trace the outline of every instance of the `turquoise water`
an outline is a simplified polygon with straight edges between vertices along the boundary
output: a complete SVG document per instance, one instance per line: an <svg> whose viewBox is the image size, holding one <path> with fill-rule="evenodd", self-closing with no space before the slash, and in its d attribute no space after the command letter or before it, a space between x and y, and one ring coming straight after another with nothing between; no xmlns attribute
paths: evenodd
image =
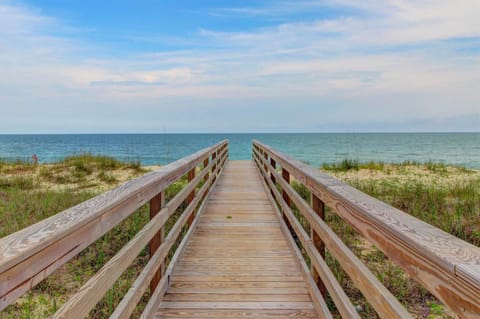
<svg viewBox="0 0 480 319"><path fill-rule="evenodd" d="M97 134L75 135L0 135L0 158L14 159L18 158L27 159L36 154L41 162L52 162L69 155L87 152L112 156L125 160L140 160L143 165L164 164L180 158L224 139L230 139L230 159L251 159L251 140L257 139L314 166L338 161L347 158L363 161L373 160L389 162L400 162L405 160L424 161L432 161L460 165L473 168L480 168L480 133L318 133L294 134L287 133L283 134Z"/></svg>

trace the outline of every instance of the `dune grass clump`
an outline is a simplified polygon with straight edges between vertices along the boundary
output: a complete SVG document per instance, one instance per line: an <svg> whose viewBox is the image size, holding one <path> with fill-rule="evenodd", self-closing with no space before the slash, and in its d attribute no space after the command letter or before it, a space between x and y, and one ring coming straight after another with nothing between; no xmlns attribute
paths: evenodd
<svg viewBox="0 0 480 319"><path fill-rule="evenodd" d="M359 164L360 164L358 160L351 159L345 158L347 159L343 159L341 162L335 163L327 163L323 164L322 168L329 171L339 171L358 170L359 168Z"/></svg>
<svg viewBox="0 0 480 319"><path fill-rule="evenodd" d="M463 173L474 173L475 171L462 166L458 166L448 165L444 163L429 161L422 162L418 161L408 160L396 163L387 163L383 161L367 161L363 162L356 159L345 158L339 162L329 163L324 163L321 165L321 169L331 172L336 172L357 171L363 169L383 171L393 166L396 170L402 167L421 167L433 173L443 174L447 174L449 169L454 168Z"/></svg>
<svg viewBox="0 0 480 319"><path fill-rule="evenodd" d="M124 165L123 163L116 159L112 157L101 155L94 155L90 153L83 153L78 155L69 156L65 158L59 162L69 166L73 166L76 171L84 172L88 174L92 173L92 166L103 170L112 170Z"/></svg>
<svg viewBox="0 0 480 319"><path fill-rule="evenodd" d="M141 165L141 161L137 159L138 160L132 160L126 163L126 168L134 169L135 170L139 172L146 172L142 167Z"/></svg>
<svg viewBox="0 0 480 319"><path fill-rule="evenodd" d="M88 174L92 173L92 168L94 169L107 171L121 168L132 169L144 172L141 165L141 161L137 159L125 161L121 161L113 157L108 156L104 155L96 155L89 153L83 153L76 155L70 156L65 158L59 162L64 164L68 166L72 166L78 171L84 172Z"/></svg>
<svg viewBox="0 0 480 319"><path fill-rule="evenodd" d="M33 177L29 176L26 177L22 176L14 176L12 177L0 177L0 189L4 188L21 189L33 189L35 186L36 181L35 181Z"/></svg>
<svg viewBox="0 0 480 319"><path fill-rule="evenodd" d="M357 171L361 169L377 170L382 171L385 167L385 163L380 161L375 161L361 162L355 159L348 159L348 158L336 163L324 163L321 168L328 171L339 172L352 171Z"/></svg>
<svg viewBox="0 0 480 319"><path fill-rule="evenodd" d="M97 176L100 180L109 184L113 184L118 181L116 177L115 176L103 170L99 172Z"/></svg>

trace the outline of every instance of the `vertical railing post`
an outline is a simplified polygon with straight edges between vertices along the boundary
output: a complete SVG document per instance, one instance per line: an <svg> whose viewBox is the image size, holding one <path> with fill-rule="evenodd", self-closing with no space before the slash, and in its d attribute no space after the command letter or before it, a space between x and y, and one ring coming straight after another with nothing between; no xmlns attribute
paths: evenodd
<svg viewBox="0 0 480 319"><path fill-rule="evenodd" d="M212 184L215 182L216 178L215 169L216 171L217 163L214 163L212 167L212 173L213 177L212 180ZM216 160L217 155L217 151L216 151L212 153L212 162Z"/></svg>
<svg viewBox="0 0 480 319"><path fill-rule="evenodd" d="M284 168L282 168L282 177L286 182L286 183L290 184L290 173ZM290 199L286 191L284 190L282 190L282 196L285 201L289 207L291 206Z"/></svg>
<svg viewBox="0 0 480 319"><path fill-rule="evenodd" d="M267 152L263 152L265 153L263 154L265 159L265 162L267 162L268 162L268 154ZM267 164L265 163L264 165L264 169L266 174L268 174Z"/></svg>
<svg viewBox="0 0 480 319"><path fill-rule="evenodd" d="M204 160L203 164L203 168L206 169L208 167L210 160L209 162L209 157L208 157ZM204 178L204 182L208 182L206 181L208 180L210 175L209 172L207 172Z"/></svg>
<svg viewBox="0 0 480 319"><path fill-rule="evenodd" d="M194 167L188 172L187 177L189 183L195 178L196 168L197 167ZM195 195L195 188L194 188L187 198L187 205L190 205L194 199ZM190 228L195 216L195 210L190 216L188 220L188 224Z"/></svg>
<svg viewBox="0 0 480 319"><path fill-rule="evenodd" d="M211 157L209 156L208 156L204 159L203 164L203 170L206 170L210 162L209 158ZM205 185L208 181L210 174L211 173L207 170L203 180ZM208 189L203 196L202 199L202 200L206 198L209 191ZM208 188L210 188L210 186L205 186Z"/></svg>
<svg viewBox="0 0 480 319"><path fill-rule="evenodd" d="M275 160L271 157L270 158L270 163L272 168L270 169L276 170L276 164ZM276 180L273 172L270 172L270 178L273 183L273 185L276 185ZM275 198L275 196L273 191L272 189L270 190L273 197Z"/></svg>
<svg viewBox="0 0 480 319"><path fill-rule="evenodd" d="M322 220L325 220L325 205L317 196L312 193L311 196L311 204L312 208ZM314 245L317 249L324 260L325 260L325 245L319 236L311 226L310 232L311 238ZM312 274L315 281L322 295L325 297L327 292L326 288L317 272L314 267L312 262L311 268Z"/></svg>
<svg viewBox="0 0 480 319"><path fill-rule="evenodd" d="M286 169L282 167L282 177L286 182L286 183L290 184L290 174ZM286 191L282 189L282 197L288 207L291 207L291 201ZM291 226L290 223L285 213L283 213L283 217L285 221L290 230Z"/></svg>
<svg viewBox="0 0 480 319"><path fill-rule="evenodd" d="M164 194L161 192L151 199L149 205L150 219L156 216L165 205L165 201ZM164 240L165 232L164 227L162 227L157 234L156 233L149 243L149 252L151 258L153 255L160 246ZM165 270L165 264L163 263L154 275L150 283L150 293L153 293L159 282Z"/></svg>

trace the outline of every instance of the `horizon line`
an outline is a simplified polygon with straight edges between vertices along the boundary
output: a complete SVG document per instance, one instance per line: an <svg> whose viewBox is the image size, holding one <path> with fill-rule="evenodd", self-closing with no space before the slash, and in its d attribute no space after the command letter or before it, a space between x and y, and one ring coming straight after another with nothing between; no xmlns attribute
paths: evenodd
<svg viewBox="0 0 480 319"><path fill-rule="evenodd" d="M351 131L309 131L287 132L274 131L264 132L188 132L75 132L61 133L63 132L45 133L4 133L0 132L0 136L19 135L168 135L166 134L175 135L185 135L189 134L196 135L204 135L208 134L213 135L229 134L229 135L252 134L381 134L432 134L453 133L451 134L460 133L480 133L480 129L479 131L359 131L355 132Z"/></svg>

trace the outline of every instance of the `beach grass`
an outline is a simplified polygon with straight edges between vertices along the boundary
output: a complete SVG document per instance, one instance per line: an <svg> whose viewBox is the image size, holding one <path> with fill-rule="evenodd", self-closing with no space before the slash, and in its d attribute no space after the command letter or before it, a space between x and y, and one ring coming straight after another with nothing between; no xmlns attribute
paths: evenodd
<svg viewBox="0 0 480 319"><path fill-rule="evenodd" d="M36 165L26 161L0 161L0 238L13 233L95 196L124 182L141 175L150 169L141 167L139 162L123 162L107 156L95 156L91 154L81 154L68 157L56 163L40 165ZM48 318L118 251L149 221L148 204L142 207L96 241L15 302L0 313L1 319L26 318ZM145 248L130 266L90 313L90 318L108 318L145 265L148 260L148 254ZM185 176L166 189L165 194L167 201L177 194L187 183ZM167 222L165 228L167 234L184 208L184 203ZM143 298L136 311L137 316L147 300ZM169 252L169 258L173 257L174 249Z"/></svg>
<svg viewBox="0 0 480 319"><path fill-rule="evenodd" d="M340 163L324 165L322 170L369 194L473 244L480 245L480 172L438 163L405 162L396 164L377 162L363 163L346 159ZM87 154L78 154L52 164L37 165L26 161L0 161L0 238L17 231L101 193L148 171L137 162L123 162L110 157ZM1 313L0 318L42 318L50 316L148 222L148 205L145 205L107 233ZM338 216L327 208L326 221L341 238L395 296L418 318L453 318L449 311L432 295L413 280ZM89 318L108 318L148 260L148 254L145 248L91 312ZM334 258L327 252L326 259L333 272L359 310L362 318L378 318L374 311ZM187 183L185 177L166 189L167 201L182 189ZM309 201L310 193L306 187L293 179L292 186L305 200ZM184 204L165 225L167 233L184 208ZM294 206L294 212L307 231L309 224ZM135 314L139 314L147 299L145 294ZM328 300L331 307L335 311L332 301ZM174 247L170 252L170 258L174 251Z"/></svg>
<svg viewBox="0 0 480 319"><path fill-rule="evenodd" d="M321 169L327 173L366 193L466 241L478 246L480 245L480 171L431 162L405 162L394 164L373 161L364 163L351 160L345 160L338 163L323 165ZM394 264L379 250L359 234L355 229L327 207L326 212L326 222L392 293L418 318L456 318L453 314L446 308L428 291L412 279L399 267ZM375 312L332 255L327 252L326 257L327 263L351 299L360 311L361 318L378 318ZM292 186L306 201L310 201L310 191L302 184L292 180ZM294 207L294 213L307 231L309 227L308 223ZM334 303L329 299L330 308L335 311Z"/></svg>

